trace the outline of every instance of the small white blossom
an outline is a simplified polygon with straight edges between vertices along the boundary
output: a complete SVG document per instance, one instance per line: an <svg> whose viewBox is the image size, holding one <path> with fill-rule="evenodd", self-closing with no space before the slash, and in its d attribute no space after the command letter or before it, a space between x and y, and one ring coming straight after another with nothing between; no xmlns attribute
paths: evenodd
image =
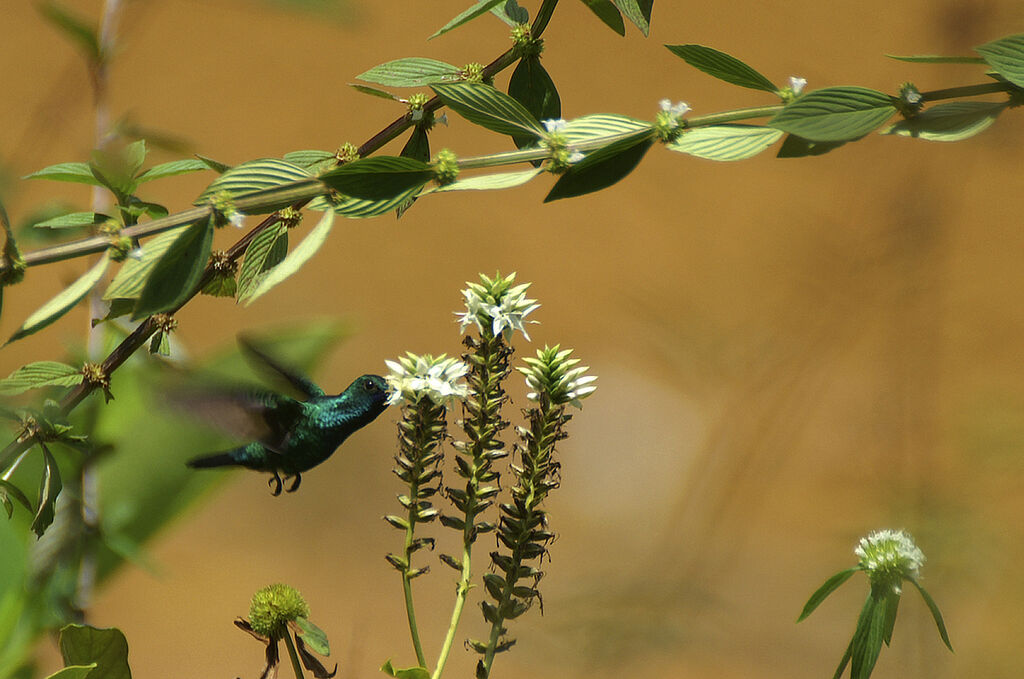
<svg viewBox="0 0 1024 679"><path fill-rule="evenodd" d="M447 357L443 354L437 357L407 353L406 357L401 357L396 361L385 361L390 373L385 377L390 390L388 404L395 404L401 402L413 404L427 398L439 405L445 405L453 400L465 398L468 394L468 389L463 379L468 371L468 366L457 359Z"/></svg>
<svg viewBox="0 0 1024 679"><path fill-rule="evenodd" d="M131 250L127 253L127 257L137 260L141 260L144 254L143 247L139 246Z"/></svg>
<svg viewBox="0 0 1024 679"><path fill-rule="evenodd" d="M904 94L904 99L907 103L912 104L916 104L922 101L922 95L919 91L915 90L907 90Z"/></svg>
<svg viewBox="0 0 1024 679"><path fill-rule="evenodd" d="M548 133L558 133L562 132L566 129L567 123L564 119L547 119L541 122Z"/></svg>
<svg viewBox="0 0 1024 679"><path fill-rule="evenodd" d="M794 96L800 94L806 86L807 82L805 78L793 76L789 76L789 86Z"/></svg>
<svg viewBox="0 0 1024 679"><path fill-rule="evenodd" d="M571 150L568 159L569 163L574 164L579 162L584 159L585 155L578 150Z"/></svg>
<svg viewBox="0 0 1024 679"><path fill-rule="evenodd" d="M874 532L861 539L854 551L859 558L861 568L866 571L872 581L881 581L891 585L895 592L899 594L902 578L916 577L925 560L923 552L917 547L910 535L903 531L885 529Z"/></svg>
<svg viewBox="0 0 1024 679"><path fill-rule="evenodd" d="M228 221L235 227L240 229L244 227L244 222L245 216L242 212L234 211L228 217Z"/></svg>
<svg viewBox="0 0 1024 679"><path fill-rule="evenodd" d="M677 118L681 117L691 110L691 107L686 103L681 101L673 104L672 100L665 98L658 103L661 110Z"/></svg>
<svg viewBox="0 0 1024 679"><path fill-rule="evenodd" d="M467 283L468 288L462 291L466 312L455 312L459 319L461 332L465 332L466 328L475 324L482 332L487 328L496 336L504 334L506 341L514 331L519 330L529 340L526 323L533 323L537 321L525 321L525 317L541 306L533 299L526 298L525 293L530 283L511 286L515 278L514 273L504 278L497 277L493 280L481 275L482 283Z"/></svg>

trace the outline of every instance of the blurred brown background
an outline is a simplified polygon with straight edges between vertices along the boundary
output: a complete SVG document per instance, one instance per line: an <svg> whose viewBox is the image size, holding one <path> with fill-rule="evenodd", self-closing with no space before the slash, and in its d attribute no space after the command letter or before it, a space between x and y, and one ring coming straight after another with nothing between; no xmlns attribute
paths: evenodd
<svg viewBox="0 0 1024 679"><path fill-rule="evenodd" d="M520 644L494 666L500 677L823 677L833 671L851 632L867 586L857 578L800 626L793 623L806 597L831 573L853 564L855 540L875 528L907 528L927 554L923 580L945 614L957 654L944 651L922 601L911 591L875 677L1019 677L1024 598L1021 483L1024 479L1024 308L1020 287L1021 125L1010 110L988 132L962 143L944 144L875 135L820 158L776 160L771 152L741 163L715 164L655 148L629 179L600 194L543 205L548 178L511 191L429 197L403 217L339 222L325 248L301 273L248 309L202 297L181 313L178 336L197 357L231 342L239 331L322 316L349 320L357 330L316 376L330 391L402 352L458 352L459 288L479 272L516 271L542 303L533 342L571 345L601 379L562 450L564 484L550 504L557 540L544 582L545 616L533 611L511 627ZM346 677L373 677L384 660L411 665L399 580L382 555L400 547L399 536L380 520L400 491L390 471L396 413L388 413L305 480L300 494L273 498L259 475L243 473L151 545L158 572L127 568L95 601L90 622L121 627L129 638L134 676L252 677L261 667L260 648L230 625L256 589L273 581L291 582L308 597ZM111 113L187 139L199 153L230 163L364 140L402 111L394 104L357 93L345 84L374 64L404 56L487 62L506 46L504 25L489 17L429 43L425 38L470 2L353 3L337 18L284 11L271 4L241 0L137 0L127 4L111 78ZM697 115L769 101L698 73L661 46L696 41L736 54L777 82L803 75L811 88L852 83L893 92L906 79L923 90L984 81L977 67L904 64L883 58L886 53L968 54L971 47L1020 30L1024 13L1018 1L822 3L802 0L780 3L657 2L650 37L618 38L575 2L562 2L549 28L544 63L560 88L565 117L612 111L651 119L661 98L688 101ZM90 95L81 59L26 2L7 2L2 11L0 137L7 206L15 219L55 196L85 208L90 194L81 186L12 180L54 162L86 159L93 140ZM85 268L74 262L30 271L26 283L6 293L0 336ZM1 350L0 373L32 360L57 359L84 335L86 313L78 311L40 335ZM426 647L436 649L447 623L453 576L439 565L417 585ZM453 119L431 141L466 156L504 149L508 142ZM158 199L174 209L186 207L210 177L189 176L165 182ZM484 633L476 598L460 629L460 638ZM459 648L446 676L471 676L474 657ZM99 0L65 3L97 17Z"/></svg>

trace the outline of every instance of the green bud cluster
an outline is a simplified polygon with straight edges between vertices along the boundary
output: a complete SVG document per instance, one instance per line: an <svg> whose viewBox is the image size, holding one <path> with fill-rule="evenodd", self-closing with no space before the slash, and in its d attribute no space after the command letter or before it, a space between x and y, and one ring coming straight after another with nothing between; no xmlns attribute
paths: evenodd
<svg viewBox="0 0 1024 679"><path fill-rule="evenodd" d="M248 621L253 631L262 636L273 639L283 637L286 632L287 624L300 617L308 619L310 612L309 606L297 590L287 584L277 583L268 586L256 592L251 601Z"/></svg>
<svg viewBox="0 0 1024 679"><path fill-rule="evenodd" d="M434 176L437 183L442 186L453 183L458 177L460 170L456 154L448 148L444 148L439 151L434 159Z"/></svg>
<svg viewBox="0 0 1024 679"><path fill-rule="evenodd" d="M483 65L477 62L471 62L462 67L461 72L463 81L470 83L481 83L483 80Z"/></svg>

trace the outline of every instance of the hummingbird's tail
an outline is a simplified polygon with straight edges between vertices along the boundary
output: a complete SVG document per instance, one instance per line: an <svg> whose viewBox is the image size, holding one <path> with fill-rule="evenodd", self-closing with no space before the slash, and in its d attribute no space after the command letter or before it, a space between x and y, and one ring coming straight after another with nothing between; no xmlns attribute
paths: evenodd
<svg viewBox="0 0 1024 679"><path fill-rule="evenodd" d="M210 468L239 465L243 464L237 453L239 449L232 450L214 454L201 456L191 459L186 463L189 468Z"/></svg>

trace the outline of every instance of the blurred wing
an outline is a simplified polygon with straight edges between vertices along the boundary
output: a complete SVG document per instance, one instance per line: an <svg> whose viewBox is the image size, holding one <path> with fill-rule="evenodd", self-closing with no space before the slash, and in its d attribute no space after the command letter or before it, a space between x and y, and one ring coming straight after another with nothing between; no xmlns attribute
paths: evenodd
<svg viewBox="0 0 1024 679"><path fill-rule="evenodd" d="M169 390L165 394L165 402L168 407L191 416L244 441L258 441L274 452L282 453L291 432L303 414L301 403L289 397L271 392L207 388Z"/></svg>
<svg viewBox="0 0 1024 679"><path fill-rule="evenodd" d="M247 338L239 336L238 340L241 347L246 355L252 358L257 366L267 369L277 378L283 378L285 382L309 399L325 395L324 391L311 380L298 372L283 365L259 348Z"/></svg>

